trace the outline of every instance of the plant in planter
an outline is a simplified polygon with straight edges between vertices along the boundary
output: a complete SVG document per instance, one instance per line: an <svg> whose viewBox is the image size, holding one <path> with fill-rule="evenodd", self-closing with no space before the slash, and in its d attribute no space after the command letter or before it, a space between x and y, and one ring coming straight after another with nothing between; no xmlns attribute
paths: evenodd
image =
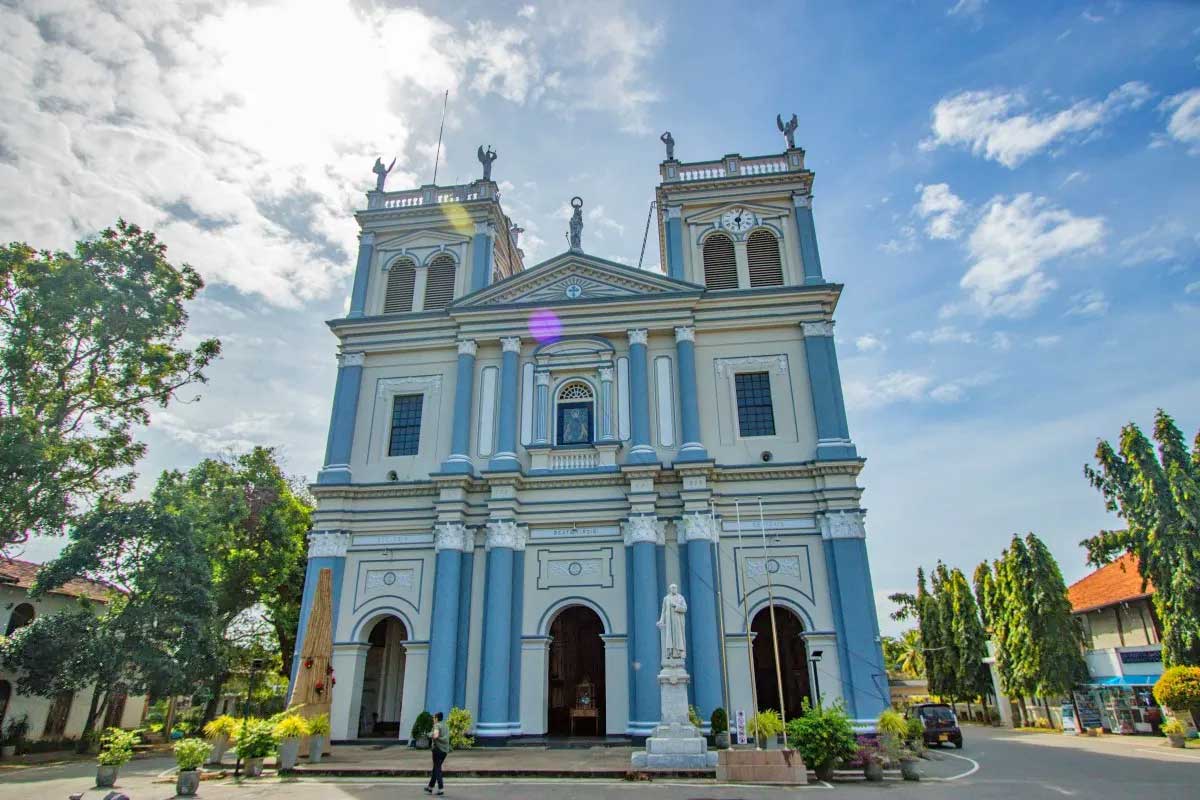
<svg viewBox="0 0 1200 800"><path fill-rule="evenodd" d="M883 778L883 757L878 747L870 742L859 747L856 759L863 764L864 778L869 782L881 782Z"/></svg>
<svg viewBox="0 0 1200 800"><path fill-rule="evenodd" d="M898 764L908 732L907 721L897 712L891 708L883 710L877 720L876 727L880 740L880 749L888 762L894 765Z"/></svg>
<svg viewBox="0 0 1200 800"><path fill-rule="evenodd" d="M800 752L806 765L811 766L821 780L830 780L838 763L853 758L858 751L858 743L851 723L840 702L832 705L814 709L805 704L805 712L801 717L790 720L788 724L788 744Z"/></svg>
<svg viewBox="0 0 1200 800"><path fill-rule="evenodd" d="M433 719L431 714L427 711L423 710L416 718L410 732L410 741L411 745L419 749L428 749L430 746L430 736L433 726Z"/></svg>
<svg viewBox="0 0 1200 800"><path fill-rule="evenodd" d="M293 713L285 715L276 722L272 732L279 745L278 750L278 769L283 770L289 770L293 768L298 760L301 740L308 736L310 732L307 720L298 714Z"/></svg>
<svg viewBox="0 0 1200 800"><path fill-rule="evenodd" d="M260 777L263 770L263 760L275 751L276 743L273 734L273 726L268 720L254 719L248 719L241 727L238 736L236 749L239 756L246 762L246 775L250 777Z"/></svg>
<svg viewBox="0 0 1200 800"><path fill-rule="evenodd" d="M924 749L924 725L922 721L915 717L906 719L905 746L919 756L923 755Z"/></svg>
<svg viewBox="0 0 1200 800"><path fill-rule="evenodd" d="M452 749L456 750L473 748L475 742L474 738L467 735L473 723L472 716L468 710L456 707L451 709L447 718L447 724L450 734L450 741Z"/></svg>
<svg viewBox="0 0 1200 800"><path fill-rule="evenodd" d="M1162 725L1160 729L1163 734L1169 739L1170 746L1174 748L1184 748L1187 730L1185 725L1178 718L1172 718Z"/></svg>
<svg viewBox="0 0 1200 800"><path fill-rule="evenodd" d="M23 744L30 727L26 713L11 719L5 728L2 745L0 745L0 754L6 759L12 758Z"/></svg>
<svg viewBox="0 0 1200 800"><path fill-rule="evenodd" d="M331 733L329 714L320 714L308 719L309 737L309 763L319 763L322 759L324 743Z"/></svg>
<svg viewBox="0 0 1200 800"><path fill-rule="evenodd" d="M747 725L747 729L754 738L757 746L766 749L778 749L778 735L784 732L783 723L778 712L772 709L767 709L755 715Z"/></svg>
<svg viewBox="0 0 1200 800"><path fill-rule="evenodd" d="M206 762L212 750L212 745L200 738L191 738L178 741L173 747L179 772L177 779L176 792L178 796L194 796L198 789L200 782L199 770Z"/></svg>
<svg viewBox="0 0 1200 800"><path fill-rule="evenodd" d="M229 715L221 715L212 720L204 726L203 733L208 738L211 745L211 759L210 763L219 764L230 743L235 739L239 725L238 721Z"/></svg>
<svg viewBox="0 0 1200 800"><path fill-rule="evenodd" d="M728 719L726 711L721 707L717 707L713 712L710 719L711 728L714 738L714 743L717 748L726 749L730 748L730 736L728 728Z"/></svg>
<svg viewBox="0 0 1200 800"><path fill-rule="evenodd" d="M690 705L688 708L688 713L689 723L699 731L702 731L702 720L700 716L699 711L696 706Z"/></svg>
<svg viewBox="0 0 1200 800"><path fill-rule="evenodd" d="M115 785L119 768L133 758L133 746L138 742L138 733L131 731L125 731L118 728L110 728L100 737L100 749L97 759L98 766L97 771L96 786L100 788L107 788Z"/></svg>
<svg viewBox="0 0 1200 800"><path fill-rule="evenodd" d="M1175 666L1167 669L1154 685L1153 694L1158 703L1172 712L1174 717L1187 727L1187 716L1191 716L1192 727L1200 727L1200 666Z"/></svg>

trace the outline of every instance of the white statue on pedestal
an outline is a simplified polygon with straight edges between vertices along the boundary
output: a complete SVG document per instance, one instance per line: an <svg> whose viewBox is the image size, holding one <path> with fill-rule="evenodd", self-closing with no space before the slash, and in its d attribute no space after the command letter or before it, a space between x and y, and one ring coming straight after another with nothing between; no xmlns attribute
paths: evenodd
<svg viewBox="0 0 1200 800"><path fill-rule="evenodd" d="M660 616L657 625L661 632L662 666L668 666L669 662L679 663L685 660L686 655L685 632L685 617L687 610L687 603L683 596L679 594L677 584L670 584L669 592L663 599Z"/></svg>

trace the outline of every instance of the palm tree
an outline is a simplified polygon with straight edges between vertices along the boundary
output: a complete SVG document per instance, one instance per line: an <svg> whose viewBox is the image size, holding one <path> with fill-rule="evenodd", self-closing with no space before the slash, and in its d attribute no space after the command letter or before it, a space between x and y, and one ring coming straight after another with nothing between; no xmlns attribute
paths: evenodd
<svg viewBox="0 0 1200 800"><path fill-rule="evenodd" d="M916 629L909 629L904 632L896 642L896 665L900 672L911 677L919 677L925 674L925 661L920 631Z"/></svg>

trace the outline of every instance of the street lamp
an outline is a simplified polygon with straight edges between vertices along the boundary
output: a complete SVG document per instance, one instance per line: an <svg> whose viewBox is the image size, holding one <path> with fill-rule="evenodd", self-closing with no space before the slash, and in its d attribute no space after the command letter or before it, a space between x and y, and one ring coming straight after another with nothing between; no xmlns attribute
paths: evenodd
<svg viewBox="0 0 1200 800"><path fill-rule="evenodd" d="M243 733L249 714L249 710L251 699L255 686L255 680L259 671L261 670L264 664L264 660L260 658L252 659L248 681L248 687L245 701L243 705L242 726ZM239 748L235 765L234 777L238 777L240 773L240 769L242 761L242 756Z"/></svg>
<svg viewBox="0 0 1200 800"><path fill-rule="evenodd" d="M823 650L812 650L809 659L811 668L810 673L812 680L815 698L815 704L818 709L821 708L821 698L819 684L819 680L818 665L823 655Z"/></svg>

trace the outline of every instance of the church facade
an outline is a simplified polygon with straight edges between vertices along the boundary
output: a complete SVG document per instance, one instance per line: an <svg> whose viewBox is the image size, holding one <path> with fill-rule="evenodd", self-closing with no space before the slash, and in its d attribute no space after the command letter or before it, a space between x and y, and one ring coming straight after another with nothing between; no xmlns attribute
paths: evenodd
<svg viewBox="0 0 1200 800"><path fill-rule="evenodd" d="M348 315L327 323L338 340L338 370L325 462L312 491L318 499L297 648L298 662L320 572L329 570L332 590L332 738L406 737L420 710L470 709L478 738L569 735L645 736L659 720L660 604L671 583L685 596L689 696L707 725L711 712L784 707L791 717L805 698L844 702L852 718L873 719L888 702L857 479L863 463L849 435L833 338L833 317L842 287L823 276L812 215L812 180L801 149L790 145L782 154L686 163L674 159L672 139L655 195L662 271L635 269L586 252L582 203L576 197L570 250L526 269L516 227L503 211L487 154L484 179L460 186L383 191L383 176L357 216L362 236ZM779 669L770 642L779 640Z"/></svg>

